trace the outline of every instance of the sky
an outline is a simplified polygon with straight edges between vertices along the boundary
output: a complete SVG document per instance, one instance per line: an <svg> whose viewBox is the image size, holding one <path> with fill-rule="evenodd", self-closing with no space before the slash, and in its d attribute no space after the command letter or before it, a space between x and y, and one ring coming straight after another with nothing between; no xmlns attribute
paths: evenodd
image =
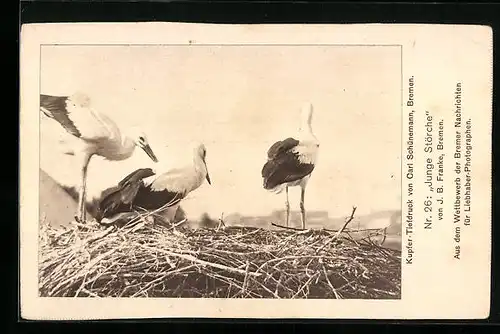
<svg viewBox="0 0 500 334"><path fill-rule="evenodd" d="M152 167L159 171L188 162L191 158L190 143L201 140L207 147L207 163L212 182L211 186L206 183L187 197L182 205L189 217L199 217L204 211L214 217L236 213L244 215L264 215L284 208L285 194L271 194L262 188L261 169L265 162L267 149L274 142L296 134L299 124L300 108L305 101L314 106L313 131L321 143L317 164L306 190L306 209L327 211L330 217L347 216L355 204L359 215L400 208L401 63L399 47L385 46L161 46L42 46L40 93L52 95L69 95L78 90L90 96L93 107L126 126L140 126L147 135L151 146L161 163L155 165L142 150L137 150L131 159L113 163L96 156L91 161L88 174L88 198L98 195L101 190L114 185L126 175L137 168ZM62 154L59 139L69 138L61 127L52 120L43 119L41 123L41 168L62 185L77 185L79 177L79 166L74 157ZM299 210L300 188L290 189L291 208Z"/></svg>

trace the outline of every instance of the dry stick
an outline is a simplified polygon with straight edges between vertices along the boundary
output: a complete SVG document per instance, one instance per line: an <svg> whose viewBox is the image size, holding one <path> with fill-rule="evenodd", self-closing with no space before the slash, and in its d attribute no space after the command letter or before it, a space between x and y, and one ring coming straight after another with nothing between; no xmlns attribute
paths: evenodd
<svg viewBox="0 0 500 334"><path fill-rule="evenodd" d="M219 219L218 226L217 224L216 232L219 232L219 230L221 227L225 228L226 226L224 222L224 214L222 211L221 216Z"/></svg>
<svg viewBox="0 0 500 334"><path fill-rule="evenodd" d="M279 258L275 258L267 261L260 266L257 270L256 273L258 272L267 265L271 263L283 260L291 260L307 258L324 258L324 256L312 255L300 255L296 256L290 255L292 256L287 256Z"/></svg>
<svg viewBox="0 0 500 334"><path fill-rule="evenodd" d="M83 288L81 292L83 292L89 295L90 296L94 297L101 298L100 296L84 288Z"/></svg>
<svg viewBox="0 0 500 334"><path fill-rule="evenodd" d="M281 273L278 282L277 280L276 288L274 294L277 295L278 295L278 291L280 290L278 290L281 285L281 281L282 281L283 274Z"/></svg>
<svg viewBox="0 0 500 334"><path fill-rule="evenodd" d="M260 282L256 280L255 282L261 286L262 288L275 297L279 299L281 299L281 297L276 293L272 291L263 284Z"/></svg>
<svg viewBox="0 0 500 334"><path fill-rule="evenodd" d="M231 297L229 298L234 298L240 294L241 294L241 292L242 286L238 285L239 281L235 282L233 278L229 278L224 276L213 273L205 275L211 278L216 279L231 286L235 285L234 286L239 289L241 290L237 292ZM249 291L248 293L250 294L254 294L255 296L260 297L256 292ZM256 282L260 284L257 280Z"/></svg>
<svg viewBox="0 0 500 334"><path fill-rule="evenodd" d="M346 232L346 233L351 241L352 241L358 246L360 246L358 242L353 238L349 232Z"/></svg>
<svg viewBox="0 0 500 334"><path fill-rule="evenodd" d="M186 254L199 255L200 251L196 251L185 249L176 248L175 251L182 254ZM165 251L160 248L156 248L143 244L136 242L134 244L138 246L139 247L150 250L151 251Z"/></svg>
<svg viewBox="0 0 500 334"><path fill-rule="evenodd" d="M386 227L382 229L377 229L378 231L379 232L374 235L377 236L382 234L383 235L383 239L380 243L380 246L382 246L386 239L387 235L387 227ZM373 243L376 244L372 241L370 233L368 234L367 238ZM380 232L381 231L383 232Z"/></svg>
<svg viewBox="0 0 500 334"><path fill-rule="evenodd" d="M71 277L56 286L49 294L50 295L51 295L59 288L69 283L71 283L77 280L81 277L87 275L87 271L89 270L95 265L106 257L117 251L120 246L118 246L103 254L95 258L90 262L89 262L84 266L83 270L78 273L75 277Z"/></svg>
<svg viewBox="0 0 500 334"><path fill-rule="evenodd" d="M322 250L327 246L331 244L334 240L338 238L339 234L343 231L346 231L345 227L352 221L354 213L356 209L356 207L353 207L353 209L352 213L350 217L346 222L341 230L336 231L337 233L325 243L315 251L318 253ZM346 232L347 234L353 242L359 246L359 245L351 236L348 232ZM330 231L334 231L325 229L323 230Z"/></svg>
<svg viewBox="0 0 500 334"><path fill-rule="evenodd" d="M146 292L156 283L164 279L168 276L172 274L181 272L192 268L195 265L188 265L188 266L181 268L180 268L176 270L170 271L166 273L162 276L150 282L142 289L135 293L132 297L136 297L138 294Z"/></svg>
<svg viewBox="0 0 500 334"><path fill-rule="evenodd" d="M82 283L79 288L76 292L74 297L76 298L82 290L84 288L86 281L85 282L88 273L86 273L82 280Z"/></svg>
<svg viewBox="0 0 500 334"><path fill-rule="evenodd" d="M167 231L174 229L178 226L182 224L187 221L187 219L183 219L181 220L175 224L174 224L171 226L167 228Z"/></svg>
<svg viewBox="0 0 500 334"><path fill-rule="evenodd" d="M380 246L374 243L371 239L367 240L366 236L365 238L361 239L361 241L365 241L368 246L371 246L376 248L380 251L379 252L395 261L399 261L399 259L390 253L388 249L382 246Z"/></svg>
<svg viewBox="0 0 500 334"><path fill-rule="evenodd" d="M97 234L96 236L85 239L83 245L85 245L95 241L104 237L111 233L111 232L115 227L113 226L111 226L101 233Z"/></svg>
<svg viewBox="0 0 500 334"><path fill-rule="evenodd" d="M340 234L344 231L346 227L354 218L354 214L357 208L356 206L353 206L353 209L351 215L347 220L341 229L336 233L335 238L338 238Z"/></svg>
<svg viewBox="0 0 500 334"><path fill-rule="evenodd" d="M374 291L376 291L383 294L396 295L398 294L390 291L386 291L374 288L371 289Z"/></svg>
<svg viewBox="0 0 500 334"><path fill-rule="evenodd" d="M299 231L304 231L304 229L300 228L289 227L273 223L271 223L271 225L277 227L290 230Z"/></svg>
<svg viewBox="0 0 500 334"><path fill-rule="evenodd" d="M317 272L316 274L312 275L305 283L292 297L293 300L297 295L298 297L299 293L303 291L308 285L318 274Z"/></svg>
<svg viewBox="0 0 500 334"><path fill-rule="evenodd" d="M322 246L317 249L315 253L317 254L326 247L326 246L331 244L337 237L336 235L331 238L325 243Z"/></svg>
<svg viewBox="0 0 500 334"><path fill-rule="evenodd" d="M111 231L115 228L114 226L110 226L104 231L92 237L85 239L81 241L81 244L77 244L69 248L63 250L63 253L69 253L74 250L80 248L82 248L87 245L106 236L111 233Z"/></svg>
<svg viewBox="0 0 500 334"><path fill-rule="evenodd" d="M162 252L166 254L174 257L178 257L183 259L197 263L203 266L208 266L240 274L244 275L247 273L243 270L242 270L230 267L216 263L206 262L208 261L201 260L193 256L189 255L180 254L168 251L168 250L157 249L158 252ZM254 272L250 272L247 274L253 276L258 277L262 275L259 273ZM151 248L143 245L139 245L142 247L146 249L151 249Z"/></svg>
<svg viewBox="0 0 500 334"><path fill-rule="evenodd" d="M245 274L245 275L242 288L242 292L241 292L243 297L244 297L246 289L246 287L248 282L248 278L250 263L247 259Z"/></svg>
<svg viewBox="0 0 500 334"><path fill-rule="evenodd" d="M343 230L346 232L357 233L361 232L376 231L381 229L379 228L375 228L357 229L349 229L347 228ZM326 229L328 228L322 228L321 231L332 232L332 233L336 233L340 230Z"/></svg>

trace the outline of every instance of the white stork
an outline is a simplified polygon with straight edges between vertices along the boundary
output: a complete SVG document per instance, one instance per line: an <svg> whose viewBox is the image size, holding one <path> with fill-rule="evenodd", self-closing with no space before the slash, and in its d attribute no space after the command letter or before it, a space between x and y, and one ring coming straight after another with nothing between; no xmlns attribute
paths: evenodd
<svg viewBox="0 0 500 334"><path fill-rule="evenodd" d="M315 167L316 159L319 148L319 142L313 133L311 125L313 112L312 104L308 103L302 107L301 116L301 124L297 136L294 138L290 137L275 143L268 149L267 156L267 161L264 165L261 172L263 179L263 188L277 194L286 189L286 225L289 226L290 214L290 208L288 196L288 187L300 186L301 190L301 197L300 206L301 212L302 228L305 229L306 221L304 202L306 186Z"/></svg>
<svg viewBox="0 0 500 334"><path fill-rule="evenodd" d="M141 147L154 162L158 161L150 146L144 133L134 128L129 129L130 133L124 134L113 120L104 114L98 112L91 107L89 97L81 93L76 93L70 96L62 96L40 95L40 108L43 113L56 121L70 134L77 138L76 145L72 153L81 161L81 183L79 189L79 202L75 219L80 222L85 222L85 205L87 170L92 155L98 155L108 160L117 161L126 159L132 156L136 146Z"/></svg>
<svg viewBox="0 0 500 334"><path fill-rule="evenodd" d="M193 161L187 166L180 168L175 168L158 175L156 175L152 169L139 169L131 173L120 182L118 186L104 192L99 205L99 213L98 221L103 224L111 224L128 215L136 209L143 209L149 211L155 211L169 223L171 223L180 203L188 194L201 186L205 179L211 186L211 180L208 171L206 161L206 149L204 144L199 144L194 147Z"/></svg>

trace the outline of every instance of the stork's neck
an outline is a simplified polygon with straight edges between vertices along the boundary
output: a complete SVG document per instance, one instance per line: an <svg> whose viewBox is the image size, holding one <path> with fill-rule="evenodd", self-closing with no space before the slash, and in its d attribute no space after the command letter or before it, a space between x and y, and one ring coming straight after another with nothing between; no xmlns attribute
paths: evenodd
<svg viewBox="0 0 500 334"><path fill-rule="evenodd" d="M302 123L298 130L298 136L303 139L316 139L312 129L311 123L306 121Z"/></svg>
<svg viewBox="0 0 500 334"><path fill-rule="evenodd" d="M134 141L129 137L127 136L123 136L122 141L121 150L120 150L122 155L127 156L131 156L133 153L135 149L136 145Z"/></svg>
<svg viewBox="0 0 500 334"><path fill-rule="evenodd" d="M203 178L205 173L206 175L207 170L206 165L203 159L199 154L195 154L193 160L194 164L194 168L196 172L202 174Z"/></svg>

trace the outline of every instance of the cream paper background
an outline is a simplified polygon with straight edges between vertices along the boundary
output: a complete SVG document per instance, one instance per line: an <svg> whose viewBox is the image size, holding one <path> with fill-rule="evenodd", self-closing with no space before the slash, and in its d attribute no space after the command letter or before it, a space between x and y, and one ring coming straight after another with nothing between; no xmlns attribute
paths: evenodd
<svg viewBox="0 0 500 334"><path fill-rule="evenodd" d="M490 276L491 144L492 42L490 28L474 26L400 25L235 25L134 23L130 24L48 24L23 26L21 40L21 306L23 317L33 319L85 319L139 317L388 318L485 318L489 313ZM250 169L259 168L261 163L248 158L267 146L281 134L287 134L296 127L294 118L261 112L271 103L284 106L284 110L293 110L305 98L309 98L316 109L314 129L322 141L320 161L338 166L338 170L321 169L311 180L307 200L312 210L328 207L329 216L347 215L351 205L362 203L360 210L398 209L406 200L406 179L401 190L401 130L406 138L408 108L400 105L407 100L407 78L412 75L416 78L415 96L417 113L429 108L436 118L443 117L450 130L454 117L452 109L455 81L463 82L464 118L473 117L473 223L462 235L462 261L453 260L452 225L452 207L446 210L444 220L435 224L431 233L422 230L418 214L414 215L419 227L415 233L415 263L411 266L403 265L402 299L398 301L350 300L93 299L37 298L38 166L52 170L62 184L72 184L71 170L63 163L55 165L46 160L43 145L39 150L38 93L66 94L68 90L86 89L98 96L102 89L88 82L81 87L74 84L89 71L101 72L115 67L115 75L129 71L138 81L107 86L104 77L101 86L112 94L96 98L103 108L123 112L133 124L149 114L160 116L184 114L184 118L171 116L163 121L175 124L170 129L184 127L181 131L166 130L177 143L189 140L194 133L208 136L201 124L211 124L210 111L233 110L217 117L242 126L234 131L252 141L259 137L260 143L238 150L239 142L213 149L215 157L226 157L227 164L238 162ZM216 216L229 202L239 213L258 214L265 202L279 209L284 199L271 195L252 204L228 192L234 183L247 186L247 193L260 186L259 174L250 181L242 182L247 174L235 172L230 178L210 154L217 141L227 142L232 134L214 130L208 146L208 162L213 181L223 185L213 191L204 185L196 196L218 198L200 209ZM237 68L250 59L256 67L283 66L301 72L295 76L311 78L310 70L322 74L327 66L339 73L351 63L359 64L359 71L341 77L345 82L336 82L333 77L319 75L308 84L270 74L277 84L283 83L283 101L255 100L251 96L266 93L257 91L245 96L245 81L250 80L239 73ZM169 74L177 80L151 76L155 69L154 59L170 57L178 64L192 59L161 44L270 44L268 48L250 46L225 48L220 46L204 47L206 55L185 74L173 65ZM232 78L218 78L238 95L239 104L213 106L209 98L221 92L211 83L204 94L199 82L188 80L191 75L204 75L206 80L213 78L221 57ZM147 130L152 146L159 158L176 156L181 152L164 143L167 137L151 127ZM164 106L143 101L161 101L162 90L137 93L148 82L153 88L164 83ZM326 86L332 86L331 100L315 101L315 95ZM416 125L415 142L423 143L423 118L419 117ZM139 157L120 165L126 170L146 162ZM452 177L448 177L446 203L452 203L453 191ZM101 44L135 44L125 52L129 62L123 61L123 48ZM120 104L119 96L135 95L136 104ZM318 58L299 67L292 59L307 63L313 48ZM340 86L357 88L342 96L338 91ZM199 93L191 97L189 90L179 97L182 85ZM377 106L366 102L375 99L359 93L377 94ZM303 45L287 57L290 47L282 44ZM417 159L416 176L422 178L424 171ZM244 49L251 47L260 55L247 56ZM357 100L357 104L341 105L345 98ZM327 193L319 188L324 184L336 189ZM449 149L453 148L453 135L446 138ZM415 182L417 197L424 187ZM396 123L402 120L395 112L403 113L403 128ZM185 111L195 109L200 120ZM127 68L131 60L137 60L137 67ZM406 207L402 206L403 226ZM113 57L113 52L121 52L120 56Z"/></svg>

